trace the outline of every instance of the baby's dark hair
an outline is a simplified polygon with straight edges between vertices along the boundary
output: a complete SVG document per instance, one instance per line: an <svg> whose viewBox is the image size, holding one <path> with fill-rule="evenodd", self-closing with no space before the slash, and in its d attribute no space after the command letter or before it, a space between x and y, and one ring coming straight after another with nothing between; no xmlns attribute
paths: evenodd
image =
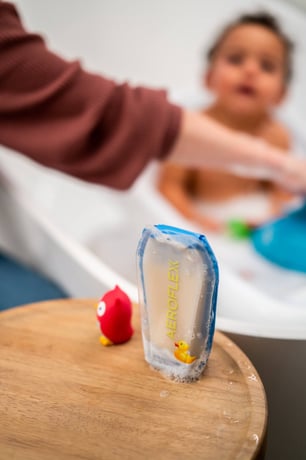
<svg viewBox="0 0 306 460"><path fill-rule="evenodd" d="M279 39L282 43L285 51L285 80L287 84L292 79L293 67L292 57L294 45L290 38L284 33L277 19L270 13L263 11L258 11L260 12L243 14L227 25L219 35L214 43L209 49L207 53L207 58L208 62L211 62L215 56L221 44L228 34L230 32L237 27L241 25L246 25L250 24L255 25L259 25L273 32Z"/></svg>

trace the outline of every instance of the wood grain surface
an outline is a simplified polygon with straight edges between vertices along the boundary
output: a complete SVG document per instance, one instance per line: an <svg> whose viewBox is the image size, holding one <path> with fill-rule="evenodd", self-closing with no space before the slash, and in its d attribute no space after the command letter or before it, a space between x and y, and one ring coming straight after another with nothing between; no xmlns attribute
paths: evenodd
<svg viewBox="0 0 306 460"><path fill-rule="evenodd" d="M215 332L213 349L202 377L198 382L189 384L173 383L145 362L142 347L138 308L134 306L133 323L136 331L131 341L120 346L102 347L99 341L99 332L95 316L96 299L80 299L42 302L0 313L0 460L91 459L160 459L207 459L218 460L255 458L261 447L265 434L267 413L265 393L259 377L252 364L237 346L221 333Z"/></svg>

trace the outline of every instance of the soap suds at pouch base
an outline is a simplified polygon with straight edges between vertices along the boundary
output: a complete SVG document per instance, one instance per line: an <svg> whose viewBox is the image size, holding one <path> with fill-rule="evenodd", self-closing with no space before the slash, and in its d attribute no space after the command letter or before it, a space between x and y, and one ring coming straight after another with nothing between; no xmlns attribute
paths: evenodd
<svg viewBox="0 0 306 460"><path fill-rule="evenodd" d="M166 225L157 225L145 229L139 242L137 252L138 282L142 324L142 333L145 358L148 363L169 377L179 381L191 381L199 378L207 362L211 349L215 326L216 306L218 286L218 267L216 259L210 246L204 235L199 234Z"/></svg>

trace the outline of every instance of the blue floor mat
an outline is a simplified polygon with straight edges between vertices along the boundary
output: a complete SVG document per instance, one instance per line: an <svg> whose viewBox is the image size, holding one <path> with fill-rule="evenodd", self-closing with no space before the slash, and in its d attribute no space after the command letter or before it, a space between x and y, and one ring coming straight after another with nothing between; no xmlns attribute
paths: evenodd
<svg viewBox="0 0 306 460"><path fill-rule="evenodd" d="M280 266L288 269L306 273L306 202L302 207L277 220L271 222L259 228L252 233L251 240L254 247L257 252L270 261Z"/></svg>
<svg viewBox="0 0 306 460"><path fill-rule="evenodd" d="M17 306L23 305L29 303L59 298L65 298L70 297L61 288L44 276L30 268L20 263L8 256L0 253L0 311Z"/></svg>

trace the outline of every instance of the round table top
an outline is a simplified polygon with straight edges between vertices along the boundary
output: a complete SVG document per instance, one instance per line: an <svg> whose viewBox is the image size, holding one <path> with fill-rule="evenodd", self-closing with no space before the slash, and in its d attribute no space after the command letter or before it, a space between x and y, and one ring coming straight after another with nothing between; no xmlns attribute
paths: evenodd
<svg viewBox="0 0 306 460"><path fill-rule="evenodd" d="M95 312L97 299L68 299L34 304L5 311L0 316L0 459L30 460L61 459L174 459L244 459L255 458L261 447L265 435L267 414L265 393L260 379L253 365L241 350L224 335L216 331L212 351L201 379L193 383L174 383L145 363L142 345L138 308L134 305L133 322L135 333L130 342L105 348L100 344Z"/></svg>

